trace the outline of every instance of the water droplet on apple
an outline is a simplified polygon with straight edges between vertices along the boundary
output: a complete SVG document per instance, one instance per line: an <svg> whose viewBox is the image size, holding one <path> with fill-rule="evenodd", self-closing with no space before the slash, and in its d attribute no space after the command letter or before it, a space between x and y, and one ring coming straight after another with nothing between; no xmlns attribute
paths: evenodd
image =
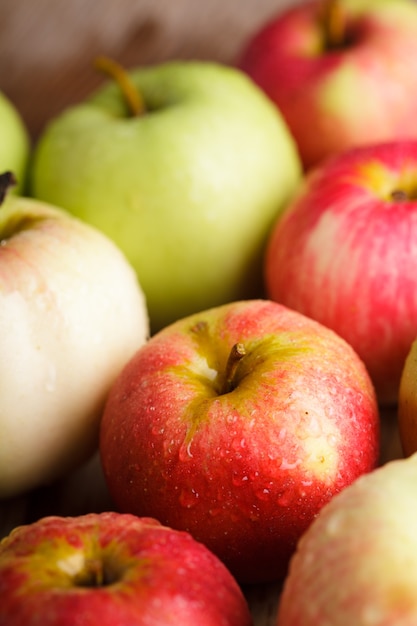
<svg viewBox="0 0 417 626"><path fill-rule="evenodd" d="M172 454L175 447L175 443L176 443L174 439L169 440L171 441L164 441L163 445L164 447L164 451L167 455L171 455Z"/></svg>
<svg viewBox="0 0 417 626"><path fill-rule="evenodd" d="M232 440L231 447L235 450L240 450L245 448L246 446L246 441L244 437L237 437Z"/></svg>
<svg viewBox="0 0 417 626"><path fill-rule="evenodd" d="M237 487L243 486L247 484L249 480L249 476L245 474L241 475L234 474L232 477L232 484Z"/></svg>
<svg viewBox="0 0 417 626"><path fill-rule="evenodd" d="M310 421L308 425L308 432L310 436L317 437L321 435L322 431L321 425L319 421L316 416L312 415Z"/></svg>
<svg viewBox="0 0 417 626"><path fill-rule="evenodd" d="M285 440L287 436L287 429L284 427L282 427L279 432L278 435L279 440Z"/></svg>
<svg viewBox="0 0 417 626"><path fill-rule="evenodd" d="M291 500L291 494L288 490L281 493L277 500L277 502L280 506L285 507L286 507L290 504Z"/></svg>
<svg viewBox="0 0 417 626"><path fill-rule="evenodd" d="M165 429L164 425L158 424L154 424L151 429L151 431L152 435L156 436L163 435Z"/></svg>
<svg viewBox="0 0 417 626"><path fill-rule="evenodd" d="M266 501L269 499L270 495L270 491L268 488L265 488L255 491L255 496L256 496L258 500Z"/></svg>
<svg viewBox="0 0 417 626"><path fill-rule="evenodd" d="M341 514L337 513L332 515L328 520L326 527L326 532L329 536L333 537L341 534L344 521L345 517L343 511Z"/></svg>
<svg viewBox="0 0 417 626"><path fill-rule="evenodd" d="M185 508L189 509L195 506L199 497L198 492L191 488L190 490L182 489L179 499L180 505Z"/></svg>
<svg viewBox="0 0 417 626"><path fill-rule="evenodd" d="M191 449L192 444L192 440L186 441L188 440L184 441L179 450L179 458L181 462L185 462L193 458L193 455Z"/></svg>
<svg viewBox="0 0 417 626"><path fill-rule="evenodd" d="M328 437L328 442L331 447L332 447L336 446L337 440L336 436L334 434L330 434Z"/></svg>
<svg viewBox="0 0 417 626"><path fill-rule="evenodd" d="M300 463L301 465L301 461L299 458L294 461L290 461L287 459L283 458L282 460L279 468L283 470L290 470L295 469Z"/></svg>

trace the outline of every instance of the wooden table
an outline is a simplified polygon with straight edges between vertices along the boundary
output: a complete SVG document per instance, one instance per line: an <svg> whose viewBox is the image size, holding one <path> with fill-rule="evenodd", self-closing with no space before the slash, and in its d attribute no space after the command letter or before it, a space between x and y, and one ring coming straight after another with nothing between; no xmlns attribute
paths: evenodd
<svg viewBox="0 0 417 626"><path fill-rule="evenodd" d="M0 41L0 87L18 106L33 136L37 137L45 122L64 107L82 99L103 80L93 68L93 59L100 54L108 55L127 66L137 66L160 62L175 58L207 59L234 64L243 43L257 28L278 11L291 4L296 4L296 0L204 0L80 0L1 0Z"/></svg>

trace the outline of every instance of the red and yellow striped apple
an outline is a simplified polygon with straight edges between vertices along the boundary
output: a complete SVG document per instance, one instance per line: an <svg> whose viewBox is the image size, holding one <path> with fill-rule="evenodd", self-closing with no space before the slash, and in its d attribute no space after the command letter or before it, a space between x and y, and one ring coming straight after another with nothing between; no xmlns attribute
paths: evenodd
<svg viewBox="0 0 417 626"><path fill-rule="evenodd" d="M413 0L308 0L281 11L259 30L245 46L238 63L270 97L283 115L297 143L305 168L310 168L329 156L355 146L407 137L417 138L417 102L414 95L417 89L417 4Z"/></svg>
<svg viewBox="0 0 417 626"><path fill-rule="evenodd" d="M125 366L110 391L101 423L100 450L104 473L112 497L118 510L154 517L172 527L188 531L221 558L240 582L259 582L282 577L297 540L320 509L332 496L376 464L379 448L379 417L373 386L360 359L349 345L330 330L297 313L270 301L256 300L231 303L187 317L167 327L151 338Z"/></svg>
<svg viewBox="0 0 417 626"><path fill-rule="evenodd" d="M251 619L248 606L242 592L230 573L216 557L188 534L164 527L155 520L108 512L98 514L93 513L76 517L47 517L28 525L16 528L0 544L0 626L97 626L171 626L176 623L185 626L251 626Z"/></svg>
<svg viewBox="0 0 417 626"><path fill-rule="evenodd" d="M417 333L417 141L410 140L360 147L335 156L318 167L307 177L299 193L272 230L265 259L265 280L268 297L291 307L333 329L350 343L367 366L381 403L396 403L400 378L406 356Z"/></svg>

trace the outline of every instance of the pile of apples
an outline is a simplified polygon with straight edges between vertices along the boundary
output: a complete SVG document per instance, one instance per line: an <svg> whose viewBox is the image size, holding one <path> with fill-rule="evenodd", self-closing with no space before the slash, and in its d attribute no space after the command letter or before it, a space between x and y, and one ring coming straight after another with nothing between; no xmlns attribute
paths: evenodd
<svg viewBox="0 0 417 626"><path fill-rule="evenodd" d="M106 75L105 84L94 95L51 119L33 146L22 118L4 94L0 98L0 300L0 389L0 498L4 501L67 478L97 452L114 509L72 517L49 516L13 530L0 544L0 626L42 625L143 625L251 626L253 620L241 586L269 582L284 586L275 626L411 625L416 623L417 534L413 520L417 502L417 208L417 6L413 0L306 0L281 12L248 41L234 67L203 61L178 61L127 71L112 60L100 58L96 64ZM380 408L388 406L396 409L404 457L380 466Z"/></svg>

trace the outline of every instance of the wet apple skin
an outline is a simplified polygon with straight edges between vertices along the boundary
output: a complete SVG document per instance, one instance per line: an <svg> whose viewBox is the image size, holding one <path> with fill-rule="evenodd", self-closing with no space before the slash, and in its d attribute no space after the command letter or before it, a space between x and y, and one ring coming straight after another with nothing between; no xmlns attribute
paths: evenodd
<svg viewBox="0 0 417 626"><path fill-rule="evenodd" d="M128 363L111 390L101 424L100 451L107 482L114 501L121 510L154 517L174 527L189 531L222 558L239 580L246 582L281 578L298 538L326 501L361 474L372 469L377 461L379 445L379 420L374 391L363 365L351 348L333 333L308 319L275 303L260 300L236 303L184 319L158 333ZM248 348L236 375L236 386L230 393L221 393L221 378L230 349L239 341ZM196 330L204 319L208 325L203 338Z"/></svg>

